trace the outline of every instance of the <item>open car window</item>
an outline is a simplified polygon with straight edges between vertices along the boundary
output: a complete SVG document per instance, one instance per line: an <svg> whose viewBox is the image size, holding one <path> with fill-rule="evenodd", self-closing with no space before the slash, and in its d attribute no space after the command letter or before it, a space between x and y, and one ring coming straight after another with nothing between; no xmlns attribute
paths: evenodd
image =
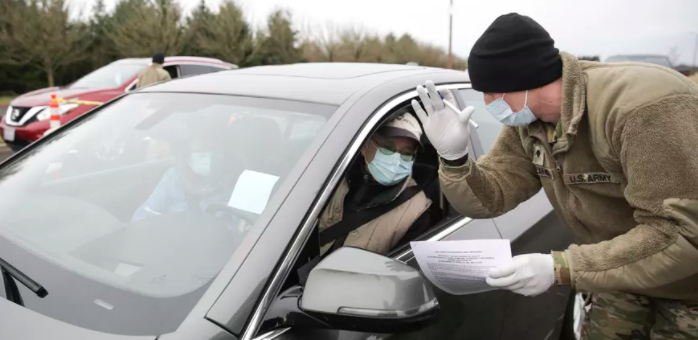
<svg viewBox="0 0 698 340"><path fill-rule="evenodd" d="M484 153L487 154L494 144L499 134L502 130L503 124L495 119L486 109L483 93L470 89L463 89L458 91L467 106L472 106L476 109L471 118L474 121L479 125L478 131L477 131Z"/></svg>
<svg viewBox="0 0 698 340"><path fill-rule="evenodd" d="M0 253L49 290L50 298L42 300L23 293L26 306L48 316L86 328L109 333L136 335L156 335L174 331L198 300L267 207L279 187L334 110L334 106L278 100L200 94L134 93L77 120L34 145L0 169L0 210L4 220L0 224Z"/></svg>

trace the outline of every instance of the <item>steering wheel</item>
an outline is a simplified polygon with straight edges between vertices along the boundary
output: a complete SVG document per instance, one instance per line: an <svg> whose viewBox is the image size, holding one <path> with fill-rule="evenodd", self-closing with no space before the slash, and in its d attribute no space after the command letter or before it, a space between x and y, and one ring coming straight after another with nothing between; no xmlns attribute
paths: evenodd
<svg viewBox="0 0 698 340"><path fill-rule="evenodd" d="M224 212L229 213L247 222L251 225L253 225L259 215L246 211L228 206L228 205L217 203L211 203L205 210L206 213L211 214L215 216L218 212Z"/></svg>

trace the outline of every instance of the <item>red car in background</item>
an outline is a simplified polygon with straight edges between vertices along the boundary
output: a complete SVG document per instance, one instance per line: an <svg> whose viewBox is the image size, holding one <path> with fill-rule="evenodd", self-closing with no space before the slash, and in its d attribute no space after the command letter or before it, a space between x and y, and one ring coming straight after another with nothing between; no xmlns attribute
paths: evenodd
<svg viewBox="0 0 698 340"><path fill-rule="evenodd" d="M17 151L39 139L50 128L50 114L48 108L51 99L50 95L55 93L58 98L100 102L106 102L124 93L135 89L139 73L151 63L150 59L142 58L132 58L119 60L102 67L66 86L41 89L21 95L12 101L0 123L0 134L5 142L13 151ZM169 57L165 59L164 67L170 74L173 79L189 76L234 69L238 66L217 59L196 57ZM60 120L62 125L94 108L93 105L68 104L64 103L60 105L61 115Z"/></svg>

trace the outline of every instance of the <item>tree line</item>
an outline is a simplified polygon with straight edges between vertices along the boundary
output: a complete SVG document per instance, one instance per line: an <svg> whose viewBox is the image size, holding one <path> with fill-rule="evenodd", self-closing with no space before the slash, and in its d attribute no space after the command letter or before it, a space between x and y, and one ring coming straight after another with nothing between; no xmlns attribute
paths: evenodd
<svg viewBox="0 0 698 340"><path fill-rule="evenodd" d="M408 34L397 36L393 34L379 35L358 27L339 27L329 24L299 28L287 10L279 9L269 15L264 27L255 27L245 19L245 14L239 4L231 0L225 0L216 8L209 8L203 0L187 16L177 0L119 0L111 11L107 9L103 0L96 0L89 16L75 19L65 0L0 0L0 94L7 92L20 93L45 86L64 85L95 69L121 58L134 57L149 57L155 50L170 55L182 55L212 57L236 64L241 67L302 62L366 62L403 64L413 62L427 66L446 67L448 54L442 49L416 40ZM466 60L454 56L454 69L465 69Z"/></svg>

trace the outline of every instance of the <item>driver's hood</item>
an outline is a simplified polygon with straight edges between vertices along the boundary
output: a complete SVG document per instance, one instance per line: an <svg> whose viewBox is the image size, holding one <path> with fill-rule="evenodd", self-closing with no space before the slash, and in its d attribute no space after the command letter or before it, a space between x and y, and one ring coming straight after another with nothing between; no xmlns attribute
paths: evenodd
<svg viewBox="0 0 698 340"><path fill-rule="evenodd" d="M45 316L16 304L1 297L0 299L0 339L13 339L34 340L57 339L69 339L80 340L84 339L97 340L155 340L156 336L128 336L105 333L90 330L82 328ZM25 295L27 290L22 290ZM50 295L46 298L51 299Z"/></svg>

